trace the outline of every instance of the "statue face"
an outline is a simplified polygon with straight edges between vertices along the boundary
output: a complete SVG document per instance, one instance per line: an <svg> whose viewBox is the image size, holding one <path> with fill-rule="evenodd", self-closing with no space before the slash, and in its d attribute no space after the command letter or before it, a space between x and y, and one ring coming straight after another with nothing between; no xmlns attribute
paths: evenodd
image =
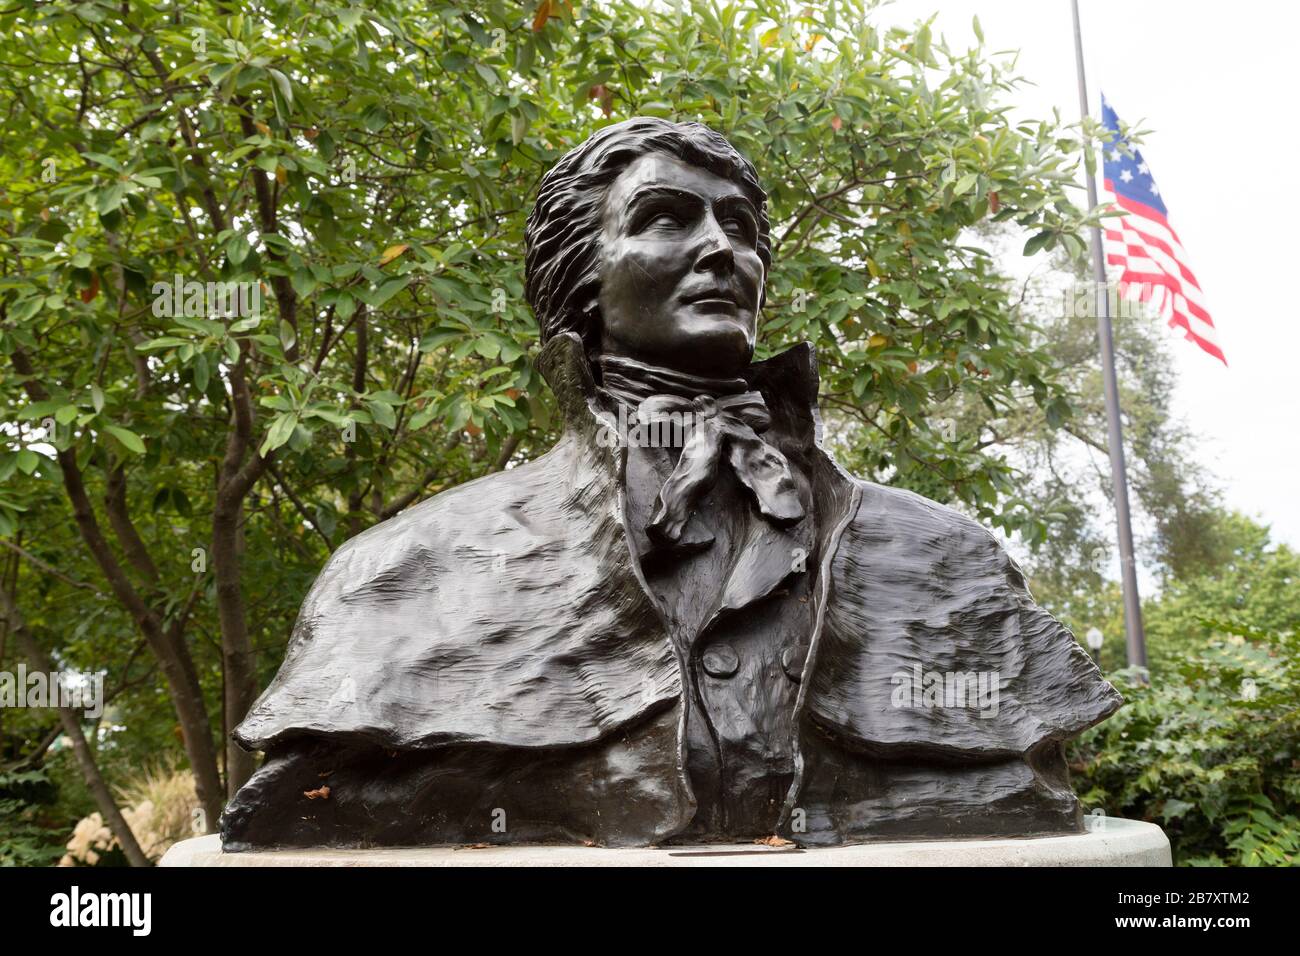
<svg viewBox="0 0 1300 956"><path fill-rule="evenodd" d="M602 319L601 346L604 352L697 374L718 376L735 375L751 361L755 342L757 316L765 275L757 250L758 216L740 185L667 155L651 152L630 164L608 190L603 218L601 284L598 302Z"/></svg>

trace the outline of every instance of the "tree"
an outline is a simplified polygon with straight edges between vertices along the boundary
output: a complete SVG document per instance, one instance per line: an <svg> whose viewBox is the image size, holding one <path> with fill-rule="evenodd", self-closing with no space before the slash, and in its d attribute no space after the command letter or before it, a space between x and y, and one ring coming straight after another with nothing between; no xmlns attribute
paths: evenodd
<svg viewBox="0 0 1300 956"><path fill-rule="evenodd" d="M1223 629L1224 621L1249 633L1284 633L1300 631L1300 554L1283 544L1271 543L1269 529L1238 513L1218 511L1211 518L1205 551L1215 559L1166 581L1158 600L1152 602L1147 612L1148 628L1153 643L1170 648L1200 646Z"/></svg>
<svg viewBox="0 0 1300 956"><path fill-rule="evenodd" d="M1124 631L1120 592L1106 578L1115 556L1114 513L1107 432L1089 263L1062 250L1047 263L1048 269L1023 281L1014 300L1018 316L1034 331L1034 343L1047 354L1068 401L1069 415L1024 401L1001 413L965 396L938 406L935 414L946 417L955 433L966 436L972 446L1003 454L1016 474L1016 494L1002 506L1020 508L1040 520L1020 525L1020 540L1036 596L1079 633L1095 625L1113 636ZM1168 329L1137 303L1113 301L1117 373L1139 557L1159 588L1222 568L1230 557L1234 538L1222 508L1220 492L1198 453L1195 435L1178 415L1173 396L1176 378ZM984 226L988 241L1005 245L1013 238Z"/></svg>

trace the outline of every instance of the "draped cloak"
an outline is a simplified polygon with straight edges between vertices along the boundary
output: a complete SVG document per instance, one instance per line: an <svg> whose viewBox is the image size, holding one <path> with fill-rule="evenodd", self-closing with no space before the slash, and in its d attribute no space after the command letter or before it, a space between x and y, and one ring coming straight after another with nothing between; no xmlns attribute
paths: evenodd
<svg viewBox="0 0 1300 956"><path fill-rule="evenodd" d="M229 805L221 827L228 850L269 845L540 841L646 844L667 841L688 827L696 806L687 769L685 664L648 592L629 525L625 478L628 449L603 438L608 421L579 338L565 333L549 341L539 363L565 418L561 440L532 462L444 491L354 537L335 552L307 595L277 675L233 734L242 747L267 752L267 761ZM892 838L1068 832L1080 829L1080 810L1068 782L1061 744L1115 711L1123 701L1066 628L1033 601L1019 568L990 533L972 519L913 493L853 478L822 448L815 352L806 343L748 368L744 378L763 395L774 423L767 437L808 477L813 505L808 627L797 636L800 667L790 720L794 772L777 818L778 833L807 846ZM759 556L735 562L699 638L744 627L745 613L780 592L790 568ZM955 681L985 679L979 704L946 699ZM519 823L498 829L498 813Z"/></svg>

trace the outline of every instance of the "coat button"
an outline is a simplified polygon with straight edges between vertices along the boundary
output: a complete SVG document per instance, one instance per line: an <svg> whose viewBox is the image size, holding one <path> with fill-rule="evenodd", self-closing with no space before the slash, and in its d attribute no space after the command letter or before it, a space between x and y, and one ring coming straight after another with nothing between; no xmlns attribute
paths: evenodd
<svg viewBox="0 0 1300 956"><path fill-rule="evenodd" d="M726 678L735 674L739 666L739 659L736 651L729 644L718 644L712 646L703 653L702 660L703 668L708 675L717 678Z"/></svg>
<svg viewBox="0 0 1300 956"><path fill-rule="evenodd" d="M801 645L786 648L782 653L781 658L782 667L788 678L797 683L801 681L807 653L807 648Z"/></svg>

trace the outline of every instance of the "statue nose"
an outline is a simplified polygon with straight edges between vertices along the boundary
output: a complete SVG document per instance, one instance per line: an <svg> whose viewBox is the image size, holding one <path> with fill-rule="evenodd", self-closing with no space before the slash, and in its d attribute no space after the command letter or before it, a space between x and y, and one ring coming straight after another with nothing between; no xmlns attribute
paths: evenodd
<svg viewBox="0 0 1300 956"><path fill-rule="evenodd" d="M714 218L710 217L702 249L696 264L696 270L729 273L734 269L735 258L730 239Z"/></svg>

